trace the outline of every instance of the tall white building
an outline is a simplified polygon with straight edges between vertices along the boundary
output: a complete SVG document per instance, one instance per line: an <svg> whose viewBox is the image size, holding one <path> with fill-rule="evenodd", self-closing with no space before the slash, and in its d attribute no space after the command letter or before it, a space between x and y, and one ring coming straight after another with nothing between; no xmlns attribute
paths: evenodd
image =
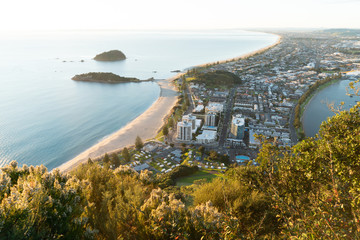
<svg viewBox="0 0 360 240"><path fill-rule="evenodd" d="M192 139L192 124L186 121L182 121L177 123L177 139L181 141L191 141Z"/></svg>
<svg viewBox="0 0 360 240"><path fill-rule="evenodd" d="M245 125L245 120L242 116L238 114L239 115L234 115L232 119L231 126L231 134L237 139L243 139L244 135Z"/></svg>
<svg viewBox="0 0 360 240"><path fill-rule="evenodd" d="M187 122L190 123L191 123L192 129L192 130L196 129L196 117L191 114L187 114L189 115L184 115L182 118L182 120Z"/></svg>
<svg viewBox="0 0 360 240"><path fill-rule="evenodd" d="M212 112L208 112L205 116L205 126L216 126L216 113Z"/></svg>

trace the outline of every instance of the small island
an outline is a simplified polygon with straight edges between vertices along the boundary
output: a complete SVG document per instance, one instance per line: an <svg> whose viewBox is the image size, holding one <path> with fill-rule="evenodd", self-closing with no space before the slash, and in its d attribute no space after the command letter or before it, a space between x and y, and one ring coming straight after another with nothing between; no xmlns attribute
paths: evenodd
<svg viewBox="0 0 360 240"><path fill-rule="evenodd" d="M120 83L134 82L138 82L142 81L136 78L122 77L112 73L108 72L91 72L89 73L88 73L76 75L72 78L72 80L77 81L93 82L106 83Z"/></svg>
<svg viewBox="0 0 360 240"><path fill-rule="evenodd" d="M94 59L94 60L99 61L118 61L125 60L126 58L125 54L122 52L118 50L110 50L112 51L104 52L95 56Z"/></svg>

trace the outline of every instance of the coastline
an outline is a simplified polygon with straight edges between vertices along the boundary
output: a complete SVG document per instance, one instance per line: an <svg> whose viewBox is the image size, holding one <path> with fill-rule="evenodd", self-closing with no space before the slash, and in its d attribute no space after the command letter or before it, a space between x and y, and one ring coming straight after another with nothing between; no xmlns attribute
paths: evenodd
<svg viewBox="0 0 360 240"><path fill-rule="evenodd" d="M282 39L282 36L277 34L272 33L268 33L277 36L278 36L278 38L276 42L268 46L266 46L260 49L252 51L252 52L241 55L240 56L229 59L213 62L206 63L194 66L194 67L191 68L204 67L211 65L220 64L221 64L234 61L238 61L239 60L248 58L255 55L260 54L272 48L281 43Z"/></svg>
<svg viewBox="0 0 360 240"><path fill-rule="evenodd" d="M162 127L164 123L178 99L178 93L173 82L176 79L186 74L186 72L181 72L170 78L163 80L156 80L160 87L160 96L147 110L115 133L81 153L79 155L72 159L53 169L58 169L62 172L69 172L81 164L86 162L90 158L94 160L101 157L106 153L110 154L121 150L122 148L134 145L136 137L138 136L144 140L154 138ZM204 67L214 64L219 64L245 59L254 55L262 53L274 47L280 43L282 38L281 35L273 34L279 36L276 42L270 45L254 51L242 55L238 57L211 63L207 63L194 66L193 68Z"/></svg>
<svg viewBox="0 0 360 240"><path fill-rule="evenodd" d="M87 161L88 158L95 159L101 157L106 153L110 154L118 151L123 148L133 145L137 136L141 137L144 140L149 139L154 137L163 125L165 120L178 100L178 93L173 83L176 78L180 77L184 73L180 73L175 76L165 80L156 80L160 87L160 95L158 99L144 112L125 126L105 139L86 150L74 158L55 168L59 169L62 172L66 172L70 171L79 165Z"/></svg>

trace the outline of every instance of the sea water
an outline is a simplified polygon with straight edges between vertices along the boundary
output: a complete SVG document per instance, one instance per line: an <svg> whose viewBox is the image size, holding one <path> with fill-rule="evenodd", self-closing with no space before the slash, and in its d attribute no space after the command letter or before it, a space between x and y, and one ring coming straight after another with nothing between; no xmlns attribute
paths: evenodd
<svg viewBox="0 0 360 240"><path fill-rule="evenodd" d="M175 75L171 70L182 70L195 65L233 58L275 43L278 36L269 34L236 30L216 30L212 31L74 31L50 32L0 33L0 167L15 159L21 164L36 165L43 164L50 169L57 167L121 128L145 111L158 98L160 91L159 86L154 82L110 84L75 82L70 79L75 75L90 72L109 72L128 77L164 79ZM127 57L125 61L111 62L98 62L91 59L97 54L114 49L122 50Z"/></svg>

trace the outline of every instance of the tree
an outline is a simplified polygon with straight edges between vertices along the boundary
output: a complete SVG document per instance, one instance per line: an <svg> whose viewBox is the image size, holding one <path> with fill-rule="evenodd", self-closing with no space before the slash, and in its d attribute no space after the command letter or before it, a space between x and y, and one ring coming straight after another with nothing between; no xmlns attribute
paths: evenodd
<svg viewBox="0 0 360 240"><path fill-rule="evenodd" d="M137 135L135 142L135 146L137 150L138 150L142 149L144 145L142 139L138 136Z"/></svg>
<svg viewBox="0 0 360 240"><path fill-rule="evenodd" d="M163 135L166 136L169 134L169 131L167 126L164 126L162 130Z"/></svg>
<svg viewBox="0 0 360 240"><path fill-rule="evenodd" d="M103 160L104 163L109 163L110 161L110 159L107 153L105 153Z"/></svg>
<svg viewBox="0 0 360 240"><path fill-rule="evenodd" d="M168 120L168 127L172 128L174 125L174 121L173 117L170 117Z"/></svg>
<svg viewBox="0 0 360 240"><path fill-rule="evenodd" d="M360 235L360 207L359 203L360 193L360 177L359 166L360 144L360 103L348 111L342 111L322 124L316 138L309 138L302 141L290 149L290 152L283 150L268 142L263 143L260 152L256 161L260 163L261 179L258 183L257 191L261 191L272 198L272 203L278 211L279 221L284 224L281 234L283 239L287 239L293 236L304 236L308 239L359 239ZM244 178L240 180L245 183L252 182Z"/></svg>
<svg viewBox="0 0 360 240"><path fill-rule="evenodd" d="M118 154L114 153L113 153L111 157L111 164L115 166L113 167L116 168L120 166L120 160Z"/></svg>
<svg viewBox="0 0 360 240"><path fill-rule="evenodd" d="M25 165L21 168L17 168L17 163L14 161L2 168L0 174L1 183L0 196L0 216L1 222L0 239L92 239L91 228L87 229L87 220L83 217L84 209L86 203L82 193L83 189L77 180L68 174L62 174L56 169L50 174L44 166L30 167Z"/></svg>
<svg viewBox="0 0 360 240"><path fill-rule="evenodd" d="M125 147L122 151L122 156L126 162L129 162L131 159L128 149Z"/></svg>
<svg viewBox="0 0 360 240"><path fill-rule="evenodd" d="M187 93L184 94L185 101L185 105L186 107L190 106L190 101Z"/></svg>
<svg viewBox="0 0 360 240"><path fill-rule="evenodd" d="M201 154L202 155L203 155L205 151L205 147L204 146L200 146L198 149L198 150Z"/></svg>
<svg viewBox="0 0 360 240"><path fill-rule="evenodd" d="M209 154L209 158L212 160L217 160L218 156L217 152L213 150L211 150Z"/></svg>

